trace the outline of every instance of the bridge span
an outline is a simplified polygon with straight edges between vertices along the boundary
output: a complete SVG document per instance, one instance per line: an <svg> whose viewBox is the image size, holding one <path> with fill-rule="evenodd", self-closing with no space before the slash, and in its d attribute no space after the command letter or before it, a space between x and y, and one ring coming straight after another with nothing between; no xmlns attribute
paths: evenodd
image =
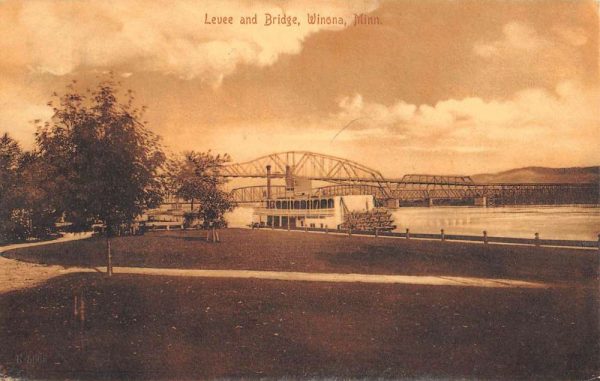
<svg viewBox="0 0 600 381"><path fill-rule="evenodd" d="M454 176L419 174L409 174L399 178L386 178L380 172L350 160L306 151L292 151L267 155L248 162L232 164L224 167L219 175L229 178L258 178L268 180L280 178L302 178L330 184L312 189L313 194L319 196L331 196L361 194L372 194L380 201L390 205L425 202L432 204L436 202L460 202L481 200L485 203L494 205L537 204L600 204L600 191L597 183L491 183L487 184L475 183L470 176ZM273 198L286 196L286 185L257 185L232 189L232 196L237 203L255 203L265 200L269 195Z"/></svg>

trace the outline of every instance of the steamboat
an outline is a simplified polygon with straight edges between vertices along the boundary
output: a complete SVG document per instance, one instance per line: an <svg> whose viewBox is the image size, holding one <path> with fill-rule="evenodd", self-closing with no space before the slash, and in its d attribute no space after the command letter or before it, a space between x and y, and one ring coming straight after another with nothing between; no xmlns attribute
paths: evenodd
<svg viewBox="0 0 600 381"><path fill-rule="evenodd" d="M291 170L286 167L286 191L284 196L272 198L268 189L266 199L253 209L252 226L257 227L290 228L312 228L346 230L359 230L363 231L376 230L382 231L395 229L391 213L387 209L376 206L376 201L374 195L353 195L335 196L319 195L313 193L310 180L291 176ZM270 181L268 177L267 182L270 190Z"/></svg>

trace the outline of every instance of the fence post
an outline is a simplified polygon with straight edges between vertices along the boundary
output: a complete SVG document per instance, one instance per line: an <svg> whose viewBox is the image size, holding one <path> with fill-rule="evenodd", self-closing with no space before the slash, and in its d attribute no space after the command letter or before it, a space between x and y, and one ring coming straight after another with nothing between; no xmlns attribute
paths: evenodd
<svg viewBox="0 0 600 381"><path fill-rule="evenodd" d="M375 229L375 237L377 238L379 236L379 232L377 226Z"/></svg>
<svg viewBox="0 0 600 381"><path fill-rule="evenodd" d="M539 235L540 234L536 232L534 236L535 238L535 246L540 246Z"/></svg>
<svg viewBox="0 0 600 381"><path fill-rule="evenodd" d="M484 229L483 234L483 240L484 244L487 244L488 242L487 230L486 232Z"/></svg>
<svg viewBox="0 0 600 381"><path fill-rule="evenodd" d="M352 234L352 230L350 227L348 230L348 236L350 237Z"/></svg>
<svg viewBox="0 0 600 381"><path fill-rule="evenodd" d="M406 230L406 239L410 239L410 232L408 227Z"/></svg>
<svg viewBox="0 0 600 381"><path fill-rule="evenodd" d="M445 236L444 229L441 229L441 241L445 241Z"/></svg>
<svg viewBox="0 0 600 381"><path fill-rule="evenodd" d="M325 233L328 234L328 227L326 224L325 229Z"/></svg>

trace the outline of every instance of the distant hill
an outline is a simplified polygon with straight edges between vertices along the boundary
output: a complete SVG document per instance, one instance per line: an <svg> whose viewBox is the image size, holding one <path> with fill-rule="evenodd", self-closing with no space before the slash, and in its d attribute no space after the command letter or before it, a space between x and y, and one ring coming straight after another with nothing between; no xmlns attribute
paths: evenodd
<svg viewBox="0 0 600 381"><path fill-rule="evenodd" d="M471 176L476 183L589 183L600 182L600 166L595 166L591 167L552 168L542 167L529 167L514 169L492 174L479 174Z"/></svg>

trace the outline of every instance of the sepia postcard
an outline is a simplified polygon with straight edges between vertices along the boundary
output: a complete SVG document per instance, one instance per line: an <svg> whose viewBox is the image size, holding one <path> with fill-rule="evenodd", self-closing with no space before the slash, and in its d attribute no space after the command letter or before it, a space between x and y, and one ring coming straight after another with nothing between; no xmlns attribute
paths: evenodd
<svg viewBox="0 0 600 381"><path fill-rule="evenodd" d="M0 0L0 380L600 380L600 1L587 0Z"/></svg>

